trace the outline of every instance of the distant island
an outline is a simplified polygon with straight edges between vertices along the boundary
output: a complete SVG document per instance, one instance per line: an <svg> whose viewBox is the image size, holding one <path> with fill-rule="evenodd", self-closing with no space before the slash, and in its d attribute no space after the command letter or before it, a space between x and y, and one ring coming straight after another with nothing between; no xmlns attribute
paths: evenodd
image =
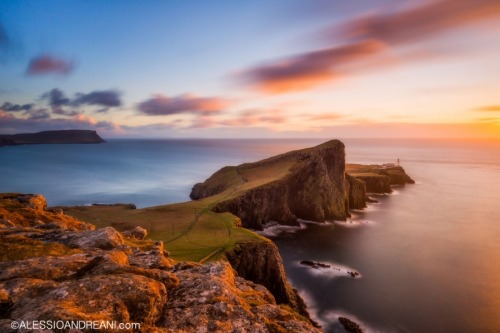
<svg viewBox="0 0 500 333"><path fill-rule="evenodd" d="M0 146L22 145L29 144L85 144L104 143L105 141L98 135L96 131L88 130L56 130L54 131L45 131L34 133L26 133L7 135L0 134Z"/></svg>

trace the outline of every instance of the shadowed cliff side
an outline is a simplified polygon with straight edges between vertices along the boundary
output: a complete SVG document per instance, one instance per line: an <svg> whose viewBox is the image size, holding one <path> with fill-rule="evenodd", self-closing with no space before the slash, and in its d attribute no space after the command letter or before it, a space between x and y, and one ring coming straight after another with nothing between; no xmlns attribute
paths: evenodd
<svg viewBox="0 0 500 333"><path fill-rule="evenodd" d="M368 193L392 193L392 185L403 185L414 182L405 172L403 168L392 164L382 165L373 165L345 164L345 154L343 142L332 140L314 147L290 152L253 163L248 163L237 166L229 166L222 168L202 183L193 186L190 196L194 201L217 196L224 197L211 208L215 212L229 212L241 218L243 227L259 230L263 229L267 223L271 221L287 225L298 225L298 219L322 222L326 220L345 220L350 214L350 209L363 209L370 200Z"/></svg>
<svg viewBox="0 0 500 333"><path fill-rule="evenodd" d="M309 319L309 315L306 305L298 293L288 282L286 275L278 249L275 244L271 242L266 243L245 243L239 244L233 249L225 254L231 265L241 277L264 286L274 295L277 303L282 304L286 304L299 313ZM312 321L314 325L318 324Z"/></svg>
<svg viewBox="0 0 500 333"><path fill-rule="evenodd" d="M240 189L225 199L218 202L212 210L216 212L231 212L241 219L244 227L255 229L262 229L264 224L270 221L276 221L282 224L297 225L297 219L320 221L329 220L345 220L349 214L348 205L348 186L345 176L345 159L344 144L337 140L332 140L315 147L301 150L293 151L254 163L248 163L233 167L225 167L214 174L203 183L195 184L189 197L196 200L217 194L222 193L234 183L241 182Z"/></svg>
<svg viewBox="0 0 500 333"><path fill-rule="evenodd" d="M366 203L372 201L368 196L368 193L375 193L380 194L389 193L393 192L391 186L395 185L402 186L415 183L415 182L411 177L407 175L405 171L402 167L391 164L381 165L372 165L346 164L346 177L349 183L349 209L361 209L366 207Z"/></svg>

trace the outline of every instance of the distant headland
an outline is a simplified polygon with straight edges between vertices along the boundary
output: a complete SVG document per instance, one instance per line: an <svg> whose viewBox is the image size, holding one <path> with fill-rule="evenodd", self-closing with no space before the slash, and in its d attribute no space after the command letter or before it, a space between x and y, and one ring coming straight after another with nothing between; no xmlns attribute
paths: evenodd
<svg viewBox="0 0 500 333"><path fill-rule="evenodd" d="M34 133L26 133L7 135L0 134L0 146L20 145L31 144L85 144L104 143L105 141L98 135L96 131L88 130L55 130L53 131L45 131Z"/></svg>

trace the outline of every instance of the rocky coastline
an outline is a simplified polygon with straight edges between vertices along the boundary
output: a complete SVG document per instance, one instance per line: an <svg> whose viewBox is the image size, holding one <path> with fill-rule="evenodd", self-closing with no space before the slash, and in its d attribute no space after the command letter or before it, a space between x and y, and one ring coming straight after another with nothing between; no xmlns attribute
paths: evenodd
<svg viewBox="0 0 500 333"><path fill-rule="evenodd" d="M244 331L259 332L322 332L321 327L311 319L304 301L288 281L278 249L273 242L241 227L259 230L270 224L298 225L298 219L320 222L347 219L352 209L363 209L371 200L369 193L390 193L393 185L403 185L414 182L399 165L346 165L343 142L332 140L316 147L290 152L257 162L222 168L202 183L196 184L191 191L191 202L140 209L131 204L101 205L48 208L44 197L40 195L0 194L0 331L10 332L8 325L12 320L115 320L141 323L141 331L164 332ZM221 227L227 238L221 238L221 246L207 252L201 243L198 251L203 251L196 261L175 260L169 251L175 251L176 258L186 256L186 246L194 246L193 239L204 240L208 231L213 233L212 243L222 236L214 226ZM314 269L330 269L328 264L305 260L301 263ZM357 328L344 319L344 327ZM358 272L348 271L351 277L358 277ZM166 241L146 239L151 230L150 237Z"/></svg>
<svg viewBox="0 0 500 333"><path fill-rule="evenodd" d="M143 233L122 233L111 227L97 229L92 225L67 215L60 209L47 209L45 198L40 195L3 194L0 198L0 317L0 332L17 332L10 327L12 321L68 320L75 321L111 321L140 323L140 330L125 330L121 332L235 332L239 331L266 332L322 332L309 318L303 302L286 280L279 256L273 244L244 246L236 250L237 256L228 254L229 261L215 261L204 264L192 262L174 262L164 248L163 242L143 239ZM261 272L260 263L254 263L255 269L246 267L250 252L259 251L262 255L262 263L268 269ZM271 285L266 273L271 273L275 283ZM263 284L258 284L249 280L253 279ZM230 263L238 268L233 269Z"/></svg>

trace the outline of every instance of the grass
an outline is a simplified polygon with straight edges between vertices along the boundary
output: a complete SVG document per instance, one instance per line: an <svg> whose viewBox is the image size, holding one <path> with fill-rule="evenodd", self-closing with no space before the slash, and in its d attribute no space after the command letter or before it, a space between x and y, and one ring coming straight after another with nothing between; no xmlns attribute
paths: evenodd
<svg viewBox="0 0 500 333"><path fill-rule="evenodd" d="M126 206L89 206L63 207L64 213L99 227L112 226L121 231L140 225L148 230L148 237L154 240L163 240L165 249L169 251L173 259L181 261L195 261L202 262L220 259L225 251L232 249L237 243L250 242L267 242L267 239L249 230L239 227L239 218L229 213L217 213L210 211L218 202L238 197L247 191L273 182L285 177L296 163L293 158L276 159L269 163L249 163L238 166L229 166L223 168L209 178L205 183L211 188L219 188L224 189L221 193L199 200L139 209L132 209Z"/></svg>
<svg viewBox="0 0 500 333"><path fill-rule="evenodd" d="M180 261L195 261L202 262L220 259L224 252L234 247L236 243L249 242L265 242L267 239L249 230L238 227L240 219L229 213L215 213L210 210L219 201L233 194L235 190L239 190L240 183L218 195L201 200L139 209L133 209L123 206L88 206L64 207L64 213L86 222L94 224L99 227L112 226L119 230L127 230L138 225L147 229L149 238L163 241L165 249L169 251L173 259Z"/></svg>

